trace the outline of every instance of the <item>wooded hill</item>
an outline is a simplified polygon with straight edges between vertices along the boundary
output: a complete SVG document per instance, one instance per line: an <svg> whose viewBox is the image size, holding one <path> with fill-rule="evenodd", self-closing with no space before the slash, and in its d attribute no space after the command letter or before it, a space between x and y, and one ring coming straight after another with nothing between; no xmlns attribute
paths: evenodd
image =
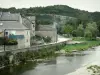
<svg viewBox="0 0 100 75"><path fill-rule="evenodd" d="M13 13L17 13L16 12L23 14L21 15L31 15L46 14L52 14L61 15L73 17L83 20L88 20L99 21L100 19L100 12L90 12L82 10L76 9L73 8L66 5L54 5L54 6L40 7L33 7L27 8L17 9L14 7L8 9L2 8L0 8L0 11L5 11L3 12L8 11L9 11Z"/></svg>

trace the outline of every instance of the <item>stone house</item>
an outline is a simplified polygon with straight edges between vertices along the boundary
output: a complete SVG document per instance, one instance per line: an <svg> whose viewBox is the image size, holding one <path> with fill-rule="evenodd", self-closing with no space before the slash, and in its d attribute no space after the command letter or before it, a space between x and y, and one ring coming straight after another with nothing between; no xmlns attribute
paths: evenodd
<svg viewBox="0 0 100 75"><path fill-rule="evenodd" d="M52 42L57 42L58 38L57 34L57 30L55 24L53 25L39 25L38 27L38 31L36 31L36 35L42 36L45 37L47 36L50 37Z"/></svg>
<svg viewBox="0 0 100 75"><path fill-rule="evenodd" d="M13 13L13 14L9 12L0 12L0 34L1 32L0 37L3 37L5 32L5 36L11 39L16 39L18 42L18 48L25 48L30 47L30 30L22 24L22 19L20 14L18 13Z"/></svg>

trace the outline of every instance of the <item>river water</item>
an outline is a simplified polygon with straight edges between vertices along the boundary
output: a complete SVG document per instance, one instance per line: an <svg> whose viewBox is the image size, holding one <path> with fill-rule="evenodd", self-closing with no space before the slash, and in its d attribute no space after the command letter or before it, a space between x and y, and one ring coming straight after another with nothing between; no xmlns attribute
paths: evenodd
<svg viewBox="0 0 100 75"><path fill-rule="evenodd" d="M34 65L31 65L31 64L27 66L24 66L24 67L23 66L20 68L17 69L19 71L16 71L16 68L7 68L7 69L5 69L3 71L1 71L0 75L6 75L7 74L7 75L64 75L70 73L83 66L88 64L94 61L100 59L96 57L100 57L100 51L99 51L100 47L93 48L86 51L83 51L83 52L74 52L75 55L74 56L64 56L64 55L61 55L55 58L55 59L46 62L40 63L34 66ZM80 55L77 55L77 54L84 54L80 56ZM29 68L29 69L25 69L25 68ZM29 67L31 67L30 69ZM5 71L5 70L7 70ZM22 68L23 67L23 68ZM24 70L25 69L25 70Z"/></svg>

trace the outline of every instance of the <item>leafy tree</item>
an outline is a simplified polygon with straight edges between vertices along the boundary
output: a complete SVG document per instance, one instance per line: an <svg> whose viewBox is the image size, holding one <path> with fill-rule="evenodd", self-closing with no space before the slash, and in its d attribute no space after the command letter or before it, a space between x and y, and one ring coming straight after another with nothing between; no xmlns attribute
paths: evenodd
<svg viewBox="0 0 100 75"><path fill-rule="evenodd" d="M66 25L63 27L63 31L64 33L69 35L72 34L73 28L71 25Z"/></svg>
<svg viewBox="0 0 100 75"><path fill-rule="evenodd" d="M90 30L86 29L84 35L87 39L92 40L92 32Z"/></svg>
<svg viewBox="0 0 100 75"><path fill-rule="evenodd" d="M90 23L88 23L85 30L85 37L90 37L90 35L92 39L96 39L98 33L97 24L94 22ZM89 36L87 36L88 33Z"/></svg>
<svg viewBox="0 0 100 75"><path fill-rule="evenodd" d="M97 27L99 32L100 33L100 20L98 21L97 22ZM100 34L99 35L98 33L99 38L100 36Z"/></svg>
<svg viewBox="0 0 100 75"><path fill-rule="evenodd" d="M72 35L73 37L77 37L77 30L73 30L72 33Z"/></svg>
<svg viewBox="0 0 100 75"><path fill-rule="evenodd" d="M76 31L76 35L82 37L84 36L84 29L82 24L79 24L79 25Z"/></svg>

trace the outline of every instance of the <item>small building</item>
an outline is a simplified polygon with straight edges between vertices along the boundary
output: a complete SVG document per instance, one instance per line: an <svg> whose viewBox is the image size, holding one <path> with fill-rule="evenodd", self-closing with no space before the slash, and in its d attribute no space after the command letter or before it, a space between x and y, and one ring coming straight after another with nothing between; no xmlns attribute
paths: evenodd
<svg viewBox="0 0 100 75"><path fill-rule="evenodd" d="M37 35L44 37L48 37L46 36L50 37L52 42L57 42L58 39L57 30L55 26L56 25L39 25L38 27L38 31L36 31L36 35Z"/></svg>
<svg viewBox="0 0 100 75"><path fill-rule="evenodd" d="M13 13L13 14L9 12L0 12L0 34L1 32L0 37L4 37L5 36L9 38L10 39L16 39L18 43L18 48L25 48L30 47L30 30L22 24L22 19L20 14L18 13Z"/></svg>

